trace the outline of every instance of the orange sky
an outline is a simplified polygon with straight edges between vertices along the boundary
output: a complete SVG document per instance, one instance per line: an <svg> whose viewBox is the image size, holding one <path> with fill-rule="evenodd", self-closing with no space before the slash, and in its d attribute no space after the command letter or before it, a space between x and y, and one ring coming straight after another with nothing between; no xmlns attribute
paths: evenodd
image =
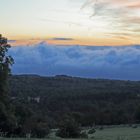
<svg viewBox="0 0 140 140"><path fill-rule="evenodd" d="M123 45L140 44L140 8L140 1L136 0L74 0L60 0L62 1L54 0L26 0L22 1L16 0L8 1L10 0L0 0L1 4L0 6L1 12L0 17L1 21L0 32L4 36L11 40L16 40L16 42L10 43L14 46L19 45L24 45L35 44L41 41L45 41L51 44L66 44L71 45L75 44L84 45L97 45L102 46L111 45L118 46Z"/></svg>

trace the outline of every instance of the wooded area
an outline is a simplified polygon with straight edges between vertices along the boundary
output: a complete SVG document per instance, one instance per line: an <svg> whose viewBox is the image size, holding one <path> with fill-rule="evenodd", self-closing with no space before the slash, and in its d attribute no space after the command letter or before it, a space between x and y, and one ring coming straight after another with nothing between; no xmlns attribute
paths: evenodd
<svg viewBox="0 0 140 140"><path fill-rule="evenodd" d="M10 93L13 103L17 106L19 110L24 109L25 113L30 112L29 114L33 114L47 122L51 128L55 128L59 125L58 122L62 121L64 116L68 115L75 119L77 123L78 123L82 126L105 125L110 125L127 124L138 123L140 119L140 82L112 80L98 79L92 79L76 78L63 75L62 76L48 77L43 77L35 75L21 75L19 76L14 76L10 77Z"/></svg>

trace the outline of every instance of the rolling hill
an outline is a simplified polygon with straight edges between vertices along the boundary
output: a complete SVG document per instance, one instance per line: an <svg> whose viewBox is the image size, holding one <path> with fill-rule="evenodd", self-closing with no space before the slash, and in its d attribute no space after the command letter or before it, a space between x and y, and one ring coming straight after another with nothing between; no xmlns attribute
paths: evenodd
<svg viewBox="0 0 140 140"><path fill-rule="evenodd" d="M88 79L63 75L58 75L54 77L44 77L36 75L16 75L9 78L10 90L10 95L14 103L17 104L21 103L29 108L36 114L45 115L52 121L56 124L62 117L64 115L68 114L75 118L81 125L86 126L97 124L115 124L132 123L136 123L139 121L140 113L139 114L140 106L140 81L122 81L118 80L96 79Z"/></svg>

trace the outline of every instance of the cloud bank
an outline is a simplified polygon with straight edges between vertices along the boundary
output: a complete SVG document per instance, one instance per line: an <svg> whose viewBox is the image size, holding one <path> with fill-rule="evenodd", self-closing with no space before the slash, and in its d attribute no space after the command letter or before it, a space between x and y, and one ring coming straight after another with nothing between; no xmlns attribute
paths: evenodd
<svg viewBox="0 0 140 140"><path fill-rule="evenodd" d="M110 47L82 46L75 46L77 45L70 46L66 46L50 45L45 42L42 42L35 45L25 46L12 47L10 50L10 55L14 56L15 62L15 63L12 70L14 74L36 74L48 76L53 75L65 74L67 75L84 77L97 78L121 79L130 80L140 80L140 71L139 73L140 65L140 46L132 46L114 47Z"/></svg>

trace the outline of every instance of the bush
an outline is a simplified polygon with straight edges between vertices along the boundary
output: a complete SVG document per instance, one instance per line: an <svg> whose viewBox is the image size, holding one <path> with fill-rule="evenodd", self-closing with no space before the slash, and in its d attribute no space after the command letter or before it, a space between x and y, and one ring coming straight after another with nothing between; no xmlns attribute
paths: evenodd
<svg viewBox="0 0 140 140"><path fill-rule="evenodd" d="M37 123L33 129L32 127L32 134L31 132L32 137L37 138L43 138L47 136L49 134L50 130L48 127L47 125L46 127L46 125L42 123L38 123L38 125Z"/></svg>
<svg viewBox="0 0 140 140"><path fill-rule="evenodd" d="M137 125L133 125L132 128L137 128L138 126Z"/></svg>
<svg viewBox="0 0 140 140"><path fill-rule="evenodd" d="M34 117L32 117L25 122L23 127L22 130L23 128L22 132L23 130L23 135L26 136L27 134L34 138L43 138L47 136L48 136L49 132L50 134L50 129L47 122L44 121L39 118L38 119L35 115Z"/></svg>
<svg viewBox="0 0 140 140"><path fill-rule="evenodd" d="M105 128L102 126L98 128L100 129L98 130L103 130Z"/></svg>
<svg viewBox="0 0 140 140"><path fill-rule="evenodd" d="M89 130L88 133L88 134L92 134L96 132L97 131L93 128Z"/></svg>
<svg viewBox="0 0 140 140"><path fill-rule="evenodd" d="M68 116L64 118L62 122L61 122L59 126L59 130L57 131L56 135L63 138L76 138L80 137L80 130L79 126L75 121L74 119Z"/></svg>
<svg viewBox="0 0 140 140"><path fill-rule="evenodd" d="M82 132L80 135L80 138L83 138L88 139L88 134L86 132Z"/></svg>
<svg viewBox="0 0 140 140"><path fill-rule="evenodd" d="M6 134L4 135L8 137L9 137L16 127L16 120L15 116L14 116L12 111L7 108L5 104L0 101L0 131Z"/></svg>

